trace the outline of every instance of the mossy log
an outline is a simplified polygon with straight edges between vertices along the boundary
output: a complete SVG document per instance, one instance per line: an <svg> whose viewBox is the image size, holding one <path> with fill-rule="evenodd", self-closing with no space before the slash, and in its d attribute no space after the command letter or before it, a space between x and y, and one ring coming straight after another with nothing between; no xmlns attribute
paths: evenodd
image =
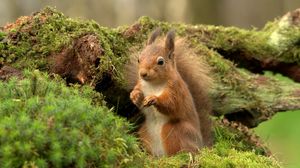
<svg viewBox="0 0 300 168"><path fill-rule="evenodd" d="M299 10L288 13L280 19L267 23L263 29L246 30L233 27L202 25L173 24L159 21L146 17L141 18L131 26L123 26L116 28L108 28L99 26L96 22L77 19L71 19L51 8L47 8L32 15L19 18L15 23L5 25L0 32L0 67L9 66L19 69L38 69L59 74L71 83L77 82L90 85L106 96L106 100L111 106L115 106L121 115L130 117L134 115L135 111L128 98L124 73L124 66L131 55L139 51L144 45L149 33L158 26L165 32L170 29L175 29L178 36L186 38L190 45L200 57L204 57L212 68L212 73L215 83L214 87L211 91L214 115L223 115L230 120L239 121L250 127L254 127L263 121L267 120L277 112L300 109L300 85L296 82L300 81L299 69L300 57L299 43L300 39L300 14ZM263 74L265 70L282 73L295 81L278 80L271 75L267 76ZM10 72L2 69L0 74L5 75Z"/></svg>

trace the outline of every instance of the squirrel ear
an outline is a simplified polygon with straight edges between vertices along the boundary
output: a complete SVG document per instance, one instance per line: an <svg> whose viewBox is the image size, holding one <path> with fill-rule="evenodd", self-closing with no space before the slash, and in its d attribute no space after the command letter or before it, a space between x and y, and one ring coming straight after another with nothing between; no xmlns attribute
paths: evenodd
<svg viewBox="0 0 300 168"><path fill-rule="evenodd" d="M175 38L175 32L174 30L170 30L167 34L166 36L165 47L166 52L169 58L171 58L171 57L173 54L175 46L174 42Z"/></svg>
<svg viewBox="0 0 300 168"><path fill-rule="evenodd" d="M153 43L160 34L161 32L161 28L156 28L152 33L149 39L148 40L147 45L149 45Z"/></svg>

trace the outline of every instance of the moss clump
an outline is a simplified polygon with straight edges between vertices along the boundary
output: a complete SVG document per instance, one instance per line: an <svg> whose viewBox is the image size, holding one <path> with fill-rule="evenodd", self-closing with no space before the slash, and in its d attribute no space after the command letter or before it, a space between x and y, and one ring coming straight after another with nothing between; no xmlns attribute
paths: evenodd
<svg viewBox="0 0 300 168"><path fill-rule="evenodd" d="M280 167L279 163L273 158L269 157L270 158L266 157L257 155L253 152L243 152L233 149L226 149L226 152L223 152L222 155L217 153L219 152L218 151L212 150L204 150L202 151L202 155L198 156L197 156L195 160L197 160L201 163L202 167L218 167L222 168L231 167L259 167L263 168L276 167Z"/></svg>
<svg viewBox="0 0 300 168"><path fill-rule="evenodd" d="M260 156L252 152L244 152L233 149L227 149L221 153L219 153L218 149L204 149L197 155L193 157L192 155L188 154L180 154L170 158L153 159L146 167L164 167L168 168L177 167L198 167L209 168L213 167L217 168L238 167L259 167L263 168L276 167L280 167L279 163L275 159L270 157Z"/></svg>
<svg viewBox="0 0 300 168"><path fill-rule="evenodd" d="M38 167L114 167L135 165L137 166L143 164L141 157L142 154L139 148L136 138L126 133L130 130L130 125L122 119L114 115L111 110L102 105L102 97L87 87L80 88L66 87L64 82L58 79L50 80L47 75L36 72L31 73L27 72L24 80L19 81L12 79L8 83L0 82L0 113L1 117L0 122L0 167L20 167L28 165L34 165ZM97 97L99 100L95 104L90 97Z"/></svg>
<svg viewBox="0 0 300 168"><path fill-rule="evenodd" d="M269 157L261 155L264 150L256 147L252 144L245 142L242 134L236 134L237 131L233 131L227 127L226 127L220 125L215 128L216 135L215 136L215 142L214 146L210 149L205 148L200 151L198 155L192 156L191 154L183 153L177 155L173 157L166 157L158 159L152 158L150 156L150 161L147 162L147 167L181 167L185 166L190 167L219 167L223 168L228 167L267 167L280 167L280 165L273 157Z"/></svg>

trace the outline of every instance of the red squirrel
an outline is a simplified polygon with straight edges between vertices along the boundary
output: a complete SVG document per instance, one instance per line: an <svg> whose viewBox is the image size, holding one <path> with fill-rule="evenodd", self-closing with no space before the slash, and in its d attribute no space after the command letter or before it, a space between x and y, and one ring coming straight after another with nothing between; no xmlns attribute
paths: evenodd
<svg viewBox="0 0 300 168"><path fill-rule="evenodd" d="M175 31L169 31L166 36L165 40L156 40L160 33L160 29L156 29L149 38L146 46L140 54L138 58L137 82L130 94L131 101L142 111L145 116L145 120L138 132L140 138L147 151L156 156L161 156L165 155L170 156L182 151L191 152L196 152L204 146L211 146L211 123L209 119L210 105L205 87L208 87L210 79L206 74L208 67L203 65L199 59L200 64L196 63L198 61L190 57L180 42L175 42ZM200 103L195 102L195 98L199 98ZM136 80L130 78L131 82ZM191 93L194 90L194 94Z"/></svg>

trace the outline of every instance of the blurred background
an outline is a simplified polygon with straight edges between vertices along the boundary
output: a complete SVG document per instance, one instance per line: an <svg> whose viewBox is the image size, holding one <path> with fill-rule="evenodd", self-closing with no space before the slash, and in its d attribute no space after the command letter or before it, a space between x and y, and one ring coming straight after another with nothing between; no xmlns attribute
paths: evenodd
<svg viewBox="0 0 300 168"><path fill-rule="evenodd" d="M193 24L208 24L230 26L235 26L248 29L253 27L262 28L267 21L272 21L273 19L281 16L287 12L300 7L300 0L163 0L77 0L0 0L0 26L4 26L6 23L13 22L20 16L25 15L29 15L46 6L53 6L66 15L72 17L79 17L85 19L93 19L101 25L109 27L116 27L124 24L129 25L136 21L141 16L145 15L160 20L172 22L181 22ZM277 114L274 118L269 121L263 123L258 127L253 130L260 135L270 148L276 157L283 163L284 167L295 168L300 168L300 111L295 111Z"/></svg>
<svg viewBox="0 0 300 168"><path fill-rule="evenodd" d="M8 22L12 22L18 17L22 15L28 15L48 5L58 7L56 8L71 17L80 17L94 20L104 26L114 27L125 24L131 24L141 16L146 15L156 19L175 22L182 22L196 24L207 24L231 26L236 26L245 28L249 28L253 26L260 28L268 21L300 6L300 0L163 0L165 1L159 0L0 0L0 26Z"/></svg>

